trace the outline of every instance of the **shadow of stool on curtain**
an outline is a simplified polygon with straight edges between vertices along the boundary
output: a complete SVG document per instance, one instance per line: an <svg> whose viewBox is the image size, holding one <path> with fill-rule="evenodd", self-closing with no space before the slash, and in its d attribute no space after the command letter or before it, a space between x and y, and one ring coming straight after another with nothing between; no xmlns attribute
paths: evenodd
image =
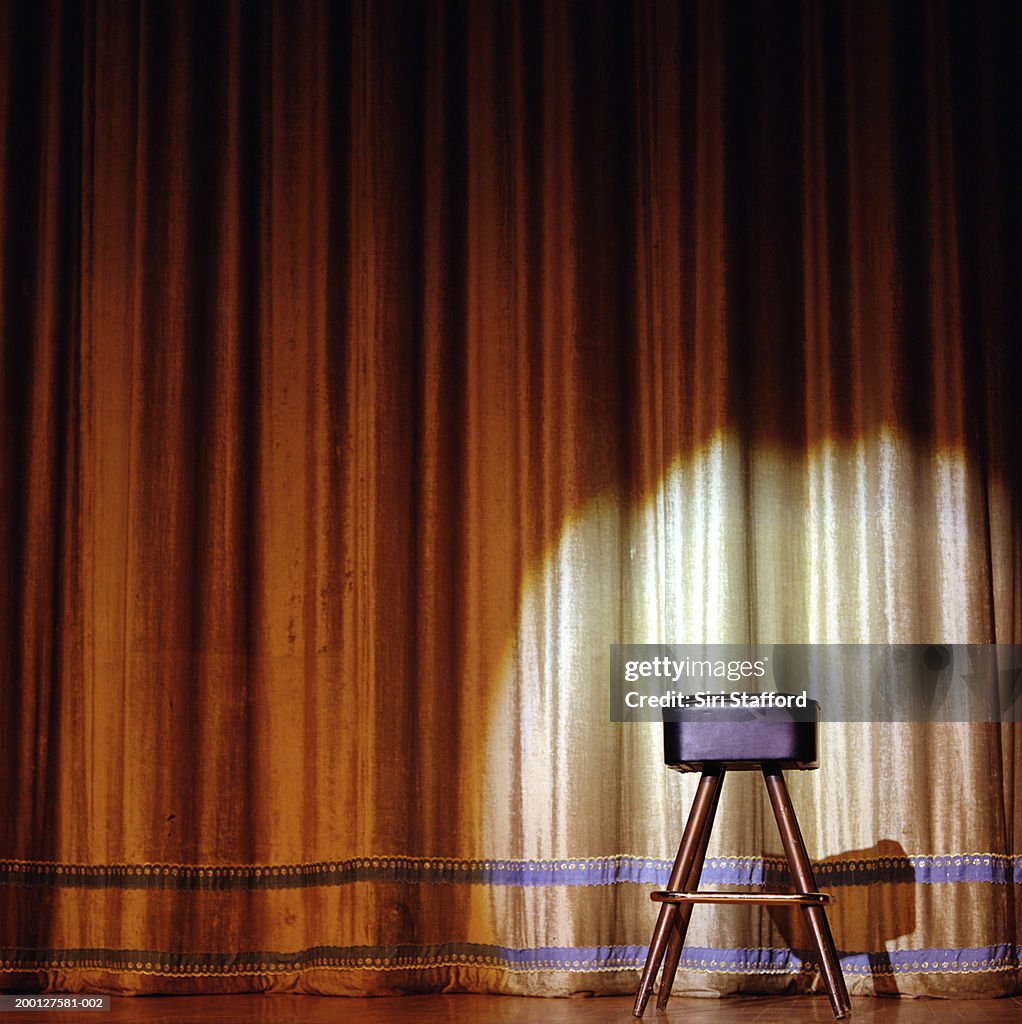
<svg viewBox="0 0 1022 1024"><path fill-rule="evenodd" d="M834 1016L840 1020L852 1009L825 910L830 897L817 891L812 869L783 775L783 769L808 770L817 768L819 704L800 696L773 693L766 707L724 707L686 706L665 712L664 733L665 763L676 771L702 773L666 890L650 895L660 908L633 1010L633 1017L642 1017L662 960L664 965L657 1004L659 1010L667 1007L694 902L799 905L818 958ZM762 771L794 887L790 893L747 893L701 892L697 889L725 774L736 769Z"/></svg>
<svg viewBox="0 0 1022 1024"><path fill-rule="evenodd" d="M875 995L898 996L900 976L893 968L889 946L901 938L913 934L917 926L916 906L917 892L916 872L903 845L894 839L882 838L869 847L844 850L815 861L817 872L824 874L824 883L851 889L850 898L842 898L829 918L841 949L848 953L866 954ZM771 923L787 946L794 947L800 940L804 925L795 906L775 906L767 908Z"/></svg>

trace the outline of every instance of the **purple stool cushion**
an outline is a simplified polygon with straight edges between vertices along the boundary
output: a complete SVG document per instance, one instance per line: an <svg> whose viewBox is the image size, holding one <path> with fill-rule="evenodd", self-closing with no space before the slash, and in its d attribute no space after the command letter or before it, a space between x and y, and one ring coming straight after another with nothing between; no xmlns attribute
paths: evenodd
<svg viewBox="0 0 1022 1024"><path fill-rule="evenodd" d="M763 706L685 707L665 711L664 734L664 763L673 769L684 772L701 771L705 762L721 763L729 770L757 770L763 762L774 762L784 769L817 769L819 703L808 699L805 706Z"/></svg>

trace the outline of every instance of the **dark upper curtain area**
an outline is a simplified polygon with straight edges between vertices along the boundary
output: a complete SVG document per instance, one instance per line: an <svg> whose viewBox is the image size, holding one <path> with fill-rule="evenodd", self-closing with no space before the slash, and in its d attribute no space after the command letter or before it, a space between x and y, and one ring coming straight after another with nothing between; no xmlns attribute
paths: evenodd
<svg viewBox="0 0 1022 1024"><path fill-rule="evenodd" d="M575 290L578 358L595 378L592 417L627 426L634 414L637 319L662 313L654 343L680 353L663 388L688 408L687 442L725 423L800 448L824 436L854 437L882 422L944 444L994 429L991 396L1011 406L1003 384L1016 380L1018 205L1019 14L1014 4L570 3L544 4L91 4L19 5L4 13L4 224L5 427L13 441L29 421L24 404L48 380L59 422L74 412L74 349L80 337L82 281L101 268L82 260L82 239L118 246L141 326L180 317L178 334L142 347L155 375L174 346L197 446L211 427L208 381L220 355L225 317L239 336L238 392L251 385L266 339L258 318L281 255L274 247L274 211L293 203L307 209L310 252L291 254L303 269L318 265L333 356L351 342L352 276L367 247L387 253L388 335L405 347L409 369L394 387L411 422L428 330L442 334L444 367L465 384L466 338L463 282L479 227L498 265L527 293L533 322L522 325L538 346L544 263L528 259L548 225L563 217L565 252L549 242L548 262L568 260ZM703 410L695 349L707 345L726 384L714 410ZM617 485L622 466L584 454L589 488ZM49 330L60 353L52 372L30 342ZM816 374L834 383L820 409L805 382ZM960 402L961 435L946 438L944 407ZM861 346L869 345L885 371L874 379L860 367ZM719 313L711 325L692 322L707 290ZM647 305L654 269L677 302L655 292ZM229 309L221 287L226 263L232 271ZM14 479L26 447L11 443ZM484 225L470 205L488 207Z"/></svg>

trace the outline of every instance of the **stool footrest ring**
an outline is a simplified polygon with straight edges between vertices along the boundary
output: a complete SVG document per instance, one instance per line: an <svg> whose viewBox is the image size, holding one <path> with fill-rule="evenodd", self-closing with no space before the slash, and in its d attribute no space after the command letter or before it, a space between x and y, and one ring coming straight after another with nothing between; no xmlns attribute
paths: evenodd
<svg viewBox="0 0 1022 1024"><path fill-rule="evenodd" d="M824 893L745 893L723 892L685 892L666 890L651 892L650 900L660 903L738 903L768 905L825 905L832 902L832 896Z"/></svg>

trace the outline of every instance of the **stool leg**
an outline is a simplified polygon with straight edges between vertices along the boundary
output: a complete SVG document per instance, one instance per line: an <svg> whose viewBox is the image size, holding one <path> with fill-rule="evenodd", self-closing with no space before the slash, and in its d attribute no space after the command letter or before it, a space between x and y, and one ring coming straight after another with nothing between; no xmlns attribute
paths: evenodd
<svg viewBox="0 0 1022 1024"><path fill-rule="evenodd" d="M781 769L777 764L763 764L763 773L794 884L800 893L817 892L816 884L811 865ZM835 1018L841 1019L851 1011L851 1005L825 910L822 906L803 906L802 910L812 940L820 958L821 970Z"/></svg>
<svg viewBox="0 0 1022 1024"><path fill-rule="evenodd" d="M708 763L704 768L684 831L675 862L668 883L668 889L677 890L688 882L694 862L703 839L704 828L724 776L723 766ZM679 906L665 903L661 905L633 1009L633 1017L642 1016L672 932Z"/></svg>
<svg viewBox="0 0 1022 1024"><path fill-rule="evenodd" d="M674 917L674 926L670 933L670 937L664 961L657 1003L657 1010L666 1009L671 993L693 907L691 903L676 904L677 912ZM721 792L723 776L715 790L703 827L701 840L686 883L682 891L692 892L697 890Z"/></svg>

